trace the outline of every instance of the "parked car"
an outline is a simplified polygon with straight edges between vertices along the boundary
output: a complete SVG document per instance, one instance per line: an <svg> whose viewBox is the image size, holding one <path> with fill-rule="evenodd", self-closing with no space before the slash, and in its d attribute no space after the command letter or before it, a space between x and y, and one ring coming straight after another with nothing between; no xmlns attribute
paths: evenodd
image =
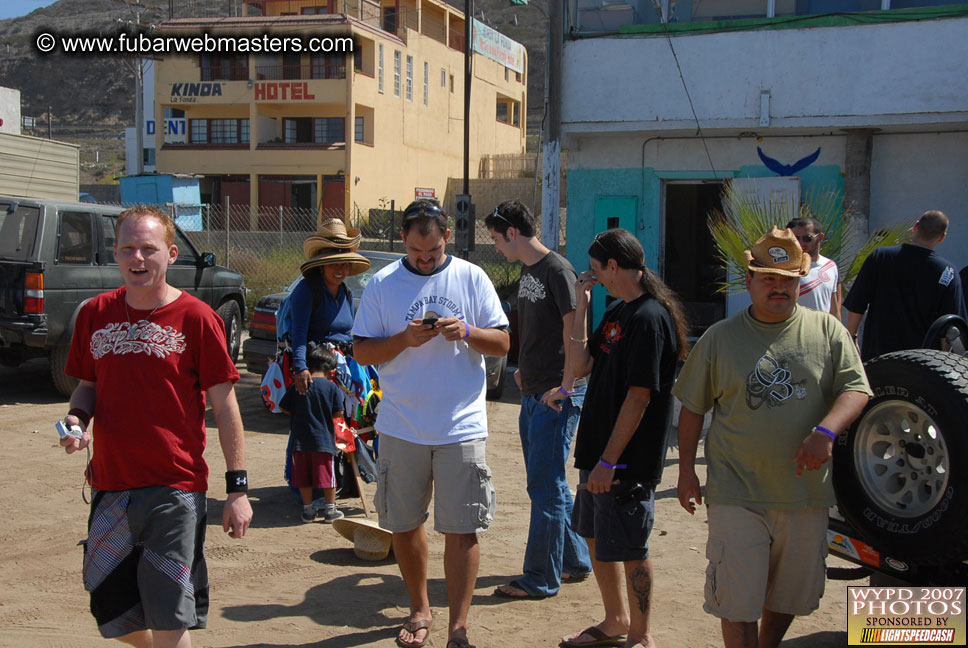
<svg viewBox="0 0 968 648"><path fill-rule="evenodd" d="M54 385L61 394L70 395L77 381L63 373L78 310L95 295L121 286L123 282L113 254L117 218L124 208L81 202L67 202L44 199L0 196L0 364L14 367L32 357L49 356ZM241 274L215 264L215 256L210 253L199 253L185 235L176 227L177 261L168 268L167 279L172 286L190 293L215 309L225 323L228 351L234 362L238 356L245 313L244 280Z"/></svg>
<svg viewBox="0 0 968 648"><path fill-rule="evenodd" d="M277 351L276 328L276 312L283 299L290 294L302 279L300 274L291 284L282 291L261 297L256 303L250 324L248 339L243 342L242 353L248 371L260 375L264 374ZM348 277L345 281L353 296L354 311L358 307L360 297L369 279L379 270L404 256L403 254L387 252L361 250L358 252L370 260L371 266L366 272ZM485 356L487 393L488 399L499 399L503 393L507 366L507 355L501 357Z"/></svg>

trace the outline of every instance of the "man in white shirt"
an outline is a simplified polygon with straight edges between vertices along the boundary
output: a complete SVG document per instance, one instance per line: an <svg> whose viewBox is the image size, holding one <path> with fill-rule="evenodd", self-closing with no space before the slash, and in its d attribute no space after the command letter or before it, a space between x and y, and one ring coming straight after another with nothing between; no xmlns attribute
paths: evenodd
<svg viewBox="0 0 968 648"><path fill-rule="evenodd" d="M820 254L820 249L825 237L821 223L813 217L801 217L791 221L785 226L793 230L803 251L809 254L812 262L808 274L800 279L798 304L816 310L833 314L838 320L842 320L841 304L842 300L838 268L836 262Z"/></svg>
<svg viewBox="0 0 968 648"><path fill-rule="evenodd" d="M410 615L399 632L395 643L403 648L416 648L428 643L432 619L427 586L428 546L424 528L432 491L435 499L435 529L445 535L444 569L450 614L446 648L468 648L466 624L480 559L477 533L487 529L497 508L489 469L485 462L485 441L487 434L484 355L504 356L509 348L508 321L490 279L480 267L445 253L445 245L451 233L444 212L434 201L419 200L406 207L401 228L407 256L377 272L365 287L353 326L355 359L362 364L379 365L380 381L384 394L376 427L381 439L375 504L381 527L393 532L393 547L411 602Z"/></svg>

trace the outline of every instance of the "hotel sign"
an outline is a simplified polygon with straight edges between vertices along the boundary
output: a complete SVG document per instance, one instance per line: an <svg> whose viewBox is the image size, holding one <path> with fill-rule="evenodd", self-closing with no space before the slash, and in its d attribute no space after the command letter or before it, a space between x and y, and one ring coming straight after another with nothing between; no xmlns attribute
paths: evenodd
<svg viewBox="0 0 968 648"><path fill-rule="evenodd" d="M519 73L524 73L525 47L497 31L474 19L473 24L473 50Z"/></svg>
<svg viewBox="0 0 968 648"><path fill-rule="evenodd" d="M255 82L254 87L254 97L255 101L288 101L315 100L315 95L310 93L307 81L290 81L288 82Z"/></svg>

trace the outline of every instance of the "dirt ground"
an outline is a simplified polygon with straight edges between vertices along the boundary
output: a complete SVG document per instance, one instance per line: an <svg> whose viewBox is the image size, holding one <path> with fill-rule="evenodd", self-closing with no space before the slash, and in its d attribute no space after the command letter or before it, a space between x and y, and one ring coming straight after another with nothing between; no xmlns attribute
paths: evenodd
<svg viewBox="0 0 968 648"><path fill-rule="evenodd" d="M213 594L208 629L192 633L194 646L231 647L317 647L393 646L396 629L407 615L407 596L396 565L392 559L376 563L357 560L349 543L325 523L301 524L298 505L282 481L287 420L264 410L257 394L259 378L243 370L238 390L245 426L254 523L245 540L231 540L221 530L220 480L212 480L207 552ZM82 456L67 456L57 446L53 424L67 412L66 400L55 394L44 361L34 361L17 370L0 369L0 430L3 440L3 469L0 473L0 646L85 646L112 645L98 636L80 579L81 549L75 545L85 534L87 507L81 500ZM502 401L488 403L490 434L487 449L498 497L498 513L492 528L481 536L481 565L469 620L470 639L479 647L556 646L562 636L598 621L602 606L594 579L564 586L558 596L540 601L507 601L490 595L496 586L518 576L527 535L529 507L517 433L518 396L511 381ZM653 632L659 646L696 648L722 646L718 621L702 612L705 532L705 511L691 518L678 505L675 495L677 453L672 449L657 497L656 524L651 543L655 569ZM794 621L783 648L832 648L846 645L846 582L830 581L818 612ZM443 537L430 533L430 592L436 620L431 644L442 648L446 642L446 596L442 569ZM210 413L208 459L212 475L221 476L224 467ZM347 515L363 515L358 500L340 500ZM364 487L371 501L374 485Z"/></svg>

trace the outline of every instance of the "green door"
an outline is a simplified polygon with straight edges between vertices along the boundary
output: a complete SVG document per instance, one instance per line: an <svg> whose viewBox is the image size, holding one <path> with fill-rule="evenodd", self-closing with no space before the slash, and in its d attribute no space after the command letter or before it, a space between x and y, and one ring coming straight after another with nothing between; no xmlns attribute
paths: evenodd
<svg viewBox="0 0 968 648"><path fill-rule="evenodd" d="M599 196L595 198L594 229L595 234L613 228L622 228L634 233L636 232L636 220L639 198L635 196ZM597 326L606 307L613 299L602 286L597 286L593 289L591 320L593 328ZM575 268L580 272L583 268Z"/></svg>

